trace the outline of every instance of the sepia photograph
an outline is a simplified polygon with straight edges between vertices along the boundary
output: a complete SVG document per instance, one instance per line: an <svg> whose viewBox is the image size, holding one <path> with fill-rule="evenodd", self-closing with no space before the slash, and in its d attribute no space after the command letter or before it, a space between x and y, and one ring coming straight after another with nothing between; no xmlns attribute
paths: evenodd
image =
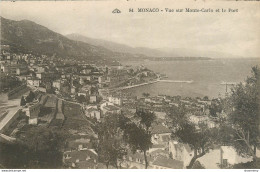
<svg viewBox="0 0 260 172"><path fill-rule="evenodd" d="M257 172L260 167L260 7L260 1L175 0L177 1L166 0L114 0L84 1L0 1L0 38L1 42L0 63L0 170L21 169L27 170L38 169L72 169L108 169L112 170L137 169L176 169L180 170L195 169L223 170L234 169Z"/></svg>

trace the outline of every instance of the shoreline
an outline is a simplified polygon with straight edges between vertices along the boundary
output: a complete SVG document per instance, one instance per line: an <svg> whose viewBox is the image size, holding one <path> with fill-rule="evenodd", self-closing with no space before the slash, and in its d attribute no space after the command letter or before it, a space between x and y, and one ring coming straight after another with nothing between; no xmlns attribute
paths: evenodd
<svg viewBox="0 0 260 172"><path fill-rule="evenodd" d="M153 81L143 83L130 86L120 87L113 90L124 90L133 88L142 86L152 84L159 82L172 83L187 83L189 84L195 82L192 80L187 81L175 80L162 80L158 79Z"/></svg>

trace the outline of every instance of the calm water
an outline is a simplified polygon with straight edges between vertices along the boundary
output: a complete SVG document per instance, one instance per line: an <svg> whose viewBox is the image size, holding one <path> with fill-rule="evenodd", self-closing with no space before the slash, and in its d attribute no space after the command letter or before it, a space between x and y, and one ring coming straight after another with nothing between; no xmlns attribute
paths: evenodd
<svg viewBox="0 0 260 172"><path fill-rule="evenodd" d="M193 80L194 82L190 84L184 83L165 83L159 82L154 84L133 88L125 91L130 92L134 95L141 96L143 92L147 92L153 95L163 94L175 96L174 95L188 96L192 97L201 96L218 97L219 95L223 96L226 90L226 86L219 83L224 82L239 82L244 81L246 77L250 75L252 66L260 65L260 59L216 59L218 60L192 61L145 61L140 62L140 61L123 62L123 64L136 66L142 64L148 68L156 72L162 73L167 75L169 80Z"/></svg>

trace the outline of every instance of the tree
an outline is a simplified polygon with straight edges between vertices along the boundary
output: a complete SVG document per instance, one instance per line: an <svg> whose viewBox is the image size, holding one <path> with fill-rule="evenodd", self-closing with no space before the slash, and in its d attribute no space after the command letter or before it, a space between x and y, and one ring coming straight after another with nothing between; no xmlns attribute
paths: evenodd
<svg viewBox="0 0 260 172"><path fill-rule="evenodd" d="M213 99L211 104L209 108L210 114L211 116L216 117L217 117L217 113L221 113L222 109L223 111L222 102L217 99Z"/></svg>
<svg viewBox="0 0 260 172"><path fill-rule="evenodd" d="M115 166L114 167L118 168L121 166L120 163L123 159L123 156L126 155L126 145L122 138L123 132L120 128L119 117L117 114L111 114L107 116L106 116L104 120L104 122L100 123L99 127L98 128L98 139L95 146L98 153L99 159L100 161L105 163L107 167L107 169L109 165Z"/></svg>
<svg viewBox="0 0 260 172"><path fill-rule="evenodd" d="M24 145L20 143L4 143L0 142L0 164L6 168L24 168L28 167L28 159L27 161L28 156L28 152L29 152L28 148Z"/></svg>
<svg viewBox="0 0 260 172"><path fill-rule="evenodd" d="M61 168L62 166L63 151L64 151L65 144L68 134L65 130L61 130L53 127L51 128L46 128L42 126L24 126L26 127L22 129L21 133L18 133L17 138L19 140L19 144L24 145L25 145L27 151L23 154L23 159L26 159L26 164L28 164L27 168Z"/></svg>
<svg viewBox="0 0 260 172"><path fill-rule="evenodd" d="M93 85L90 89L91 94L93 95L98 94L98 88L97 87L93 87Z"/></svg>
<svg viewBox="0 0 260 172"><path fill-rule="evenodd" d="M33 101L35 97L35 95L33 91L30 91L28 96L26 98L26 102L29 103Z"/></svg>
<svg viewBox="0 0 260 172"><path fill-rule="evenodd" d="M186 114L191 113L196 113L196 110L187 109L184 105L179 105L179 107L176 107L172 108L168 116L169 116L169 124L172 131L172 138L173 138L182 143L187 144L190 146L194 153L193 157L190 162L187 168L193 168L193 166L197 159L205 155L212 147L215 141L215 136L213 135L217 132L213 129L209 129L206 124L200 124L197 126L189 121L188 115Z"/></svg>
<svg viewBox="0 0 260 172"><path fill-rule="evenodd" d="M83 95L79 95L81 96L77 96L76 98L79 103L82 103L87 101L85 96Z"/></svg>
<svg viewBox="0 0 260 172"><path fill-rule="evenodd" d="M203 99L204 101L208 101L209 100L208 96L204 96Z"/></svg>
<svg viewBox="0 0 260 172"><path fill-rule="evenodd" d="M168 123L169 123L170 127L173 131L176 131L178 129L184 124L188 121L188 119L187 115L186 115L188 111L185 106L184 104L180 105L179 107L175 107L175 106L170 109L169 117L170 119Z"/></svg>
<svg viewBox="0 0 260 172"><path fill-rule="evenodd" d="M154 113L147 110L139 109L137 109L136 116L140 118L139 123L129 122L124 125L124 138L129 145L133 153L136 153L137 150L139 150L144 153L145 165L146 170L148 166L147 153L147 152L152 146L151 138L152 136L150 129L152 124L155 119L155 115Z"/></svg>
<svg viewBox="0 0 260 172"><path fill-rule="evenodd" d="M260 85L260 69L256 66L252 68L252 75L247 78L244 84L241 83L232 88L230 97L228 97L229 102L230 112L228 118L228 125L232 124L231 125L230 133L232 136L233 141L233 145L239 154L246 156L252 156L255 162L257 158L256 155L256 149L260 142L260 132L259 128L260 118L260 105L259 107L260 101L259 95Z"/></svg>
<svg viewBox="0 0 260 172"><path fill-rule="evenodd" d="M24 97L24 96L21 97L20 106L22 106L26 105L26 101Z"/></svg>
<svg viewBox="0 0 260 172"><path fill-rule="evenodd" d="M179 141L183 143L188 144L194 152L193 158L191 160L187 168L190 169L192 168L194 164L197 159L203 156L212 148L213 142L213 137L211 132L207 127L207 126L202 124L199 129L196 129L195 125L191 123L187 122L185 123L184 123L173 133L173 137L178 138Z"/></svg>
<svg viewBox="0 0 260 172"><path fill-rule="evenodd" d="M140 118L140 123L144 128L145 126L146 131L148 132L153 122L155 121L156 117L154 113L148 110L141 109L137 109L136 112L136 116Z"/></svg>
<svg viewBox="0 0 260 172"><path fill-rule="evenodd" d="M142 95L145 97L149 97L151 95L148 93L143 93Z"/></svg>
<svg viewBox="0 0 260 172"><path fill-rule="evenodd" d="M205 167L198 161L196 161L193 166L192 169L205 169Z"/></svg>
<svg viewBox="0 0 260 172"><path fill-rule="evenodd" d="M260 169L260 158L257 158L255 163L254 161L252 162L241 163L233 165L233 167L231 168L236 169Z"/></svg>

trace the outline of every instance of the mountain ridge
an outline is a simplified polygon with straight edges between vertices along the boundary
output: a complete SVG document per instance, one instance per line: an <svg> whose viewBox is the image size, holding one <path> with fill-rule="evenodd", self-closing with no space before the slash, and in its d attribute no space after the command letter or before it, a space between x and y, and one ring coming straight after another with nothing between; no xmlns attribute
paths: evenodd
<svg viewBox="0 0 260 172"><path fill-rule="evenodd" d="M56 55L62 57L68 57L79 58L89 60L94 60L124 58L132 54L127 54L115 52L112 51L100 46L95 46L84 42L72 40L58 33L51 30L46 27L29 20L21 20L19 21L11 20L1 17L1 45L6 44L10 45L11 49L18 52L29 52L37 54Z"/></svg>
<svg viewBox="0 0 260 172"><path fill-rule="evenodd" d="M73 34L64 35L70 39L80 41L91 44L97 46L101 46L106 48L112 51L117 51L123 53L128 53L137 54L154 57L158 57L162 56L162 52L158 50L153 49L144 47L132 47L127 45L114 42L100 39L91 38L75 33L71 33Z"/></svg>
<svg viewBox="0 0 260 172"><path fill-rule="evenodd" d="M199 57L212 58L231 57L235 57L234 55L226 53L210 51L202 51L185 48L159 48L155 49L144 47L134 47L127 45L114 42L105 40L92 38L76 33L75 33L64 35L72 40L76 40L91 44L97 46L101 46L113 51L117 50L119 52L127 53L142 54L148 57L154 58L165 57L173 57L171 58L180 57Z"/></svg>
<svg viewBox="0 0 260 172"><path fill-rule="evenodd" d="M10 20L0 16L1 20L1 45L6 44L10 45L12 51L17 52L22 52L39 54L43 54L53 56L53 55L66 58L67 57L75 58L85 60L89 60L93 61L98 60L134 60L158 58L193 57L210 57L210 58L217 54L220 56L225 56L225 53L220 53L194 50L186 49L169 48L167 49L155 49L144 47L133 47L123 44L117 43L110 41L99 39L90 38L79 34L75 34L63 35L59 33L53 31L44 26L38 24L32 21L28 20L19 20L21 21Z"/></svg>

